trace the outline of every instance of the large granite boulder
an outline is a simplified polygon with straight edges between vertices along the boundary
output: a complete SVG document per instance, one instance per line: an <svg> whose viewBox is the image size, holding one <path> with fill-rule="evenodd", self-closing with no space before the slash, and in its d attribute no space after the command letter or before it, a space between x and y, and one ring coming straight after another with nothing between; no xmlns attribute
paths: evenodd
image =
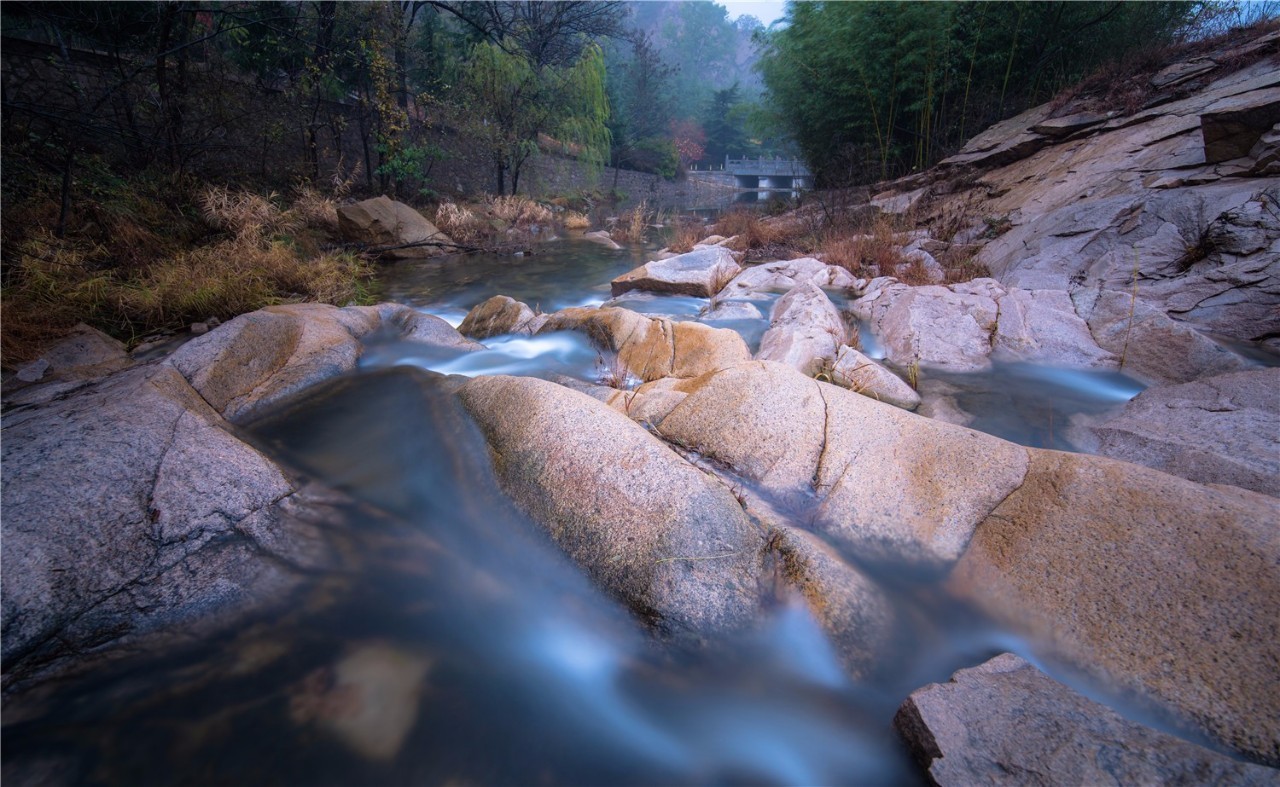
<svg viewBox="0 0 1280 787"><path fill-rule="evenodd" d="M820 287L810 282L795 287L775 303L770 314L770 326L762 337L757 359L787 364L807 375L812 375L834 362L837 349L848 340L849 329L839 312Z"/></svg>
<svg viewBox="0 0 1280 787"><path fill-rule="evenodd" d="M194 627L248 615L266 604L284 602L308 571L326 563L330 556L316 532L297 515L315 508L293 479L262 454L242 441L172 366L161 364L125 370L52 402L9 410L3 418L3 655L5 689L95 653L109 651L150 632Z"/></svg>
<svg viewBox="0 0 1280 787"><path fill-rule="evenodd" d="M462 336L442 319L397 304L341 308L316 303L270 307L237 317L208 334L191 341L170 356L165 362L177 369L215 410L231 421L245 422L272 404L282 401L321 381L354 369L363 351L362 340L380 329L415 342L463 353L484 347Z"/></svg>
<svg viewBox="0 0 1280 787"><path fill-rule="evenodd" d="M629 291L635 290L700 297L711 297L720 291L741 269L730 250L718 246L693 251L662 260L652 261L614 279L611 284L612 296L617 296Z"/></svg>
<svg viewBox="0 0 1280 787"><path fill-rule="evenodd" d="M1100 422L1077 429L1079 442L1095 453L1140 464L1203 483L1230 484L1280 498L1280 368L1261 368L1252 370L1219 375L1184 384L1149 388L1127 403L1121 412Z"/></svg>
<svg viewBox="0 0 1280 787"><path fill-rule="evenodd" d="M999 315L998 298L1004 294L1003 288L988 279L963 285L912 287L892 279L876 279L869 284L864 295L851 305L855 316L868 322L872 331L884 345L888 361L905 368L914 364L956 371L976 371L989 369L993 335L996 331ZM978 288L988 282L988 289Z"/></svg>
<svg viewBox="0 0 1280 787"><path fill-rule="evenodd" d="M848 271L837 266L826 264L812 257L764 263L746 268L736 275L718 294L719 299L753 299L772 293L785 293L802 284L812 283L820 287L846 288L853 286L855 279Z"/></svg>
<svg viewBox="0 0 1280 787"><path fill-rule="evenodd" d="M450 249L435 244L453 244L452 240L438 229L420 213L406 204L392 200L384 195L350 204L339 206L337 210L339 230L344 240L374 247L394 247L381 252L384 257L399 259L421 258L450 253Z"/></svg>
<svg viewBox="0 0 1280 787"><path fill-rule="evenodd" d="M1077 313L1073 302L1068 293L1061 290L1031 290L1009 289L997 299L999 309L993 345L993 357L1010 360L1033 360L1079 368L1115 369L1118 365L1117 356L1097 344L1088 324Z"/></svg>
<svg viewBox="0 0 1280 787"><path fill-rule="evenodd" d="M525 304L503 295L496 295L472 308L459 326L458 332L464 336L477 340L514 333L531 335L535 333L545 321L545 315L537 315Z"/></svg>
<svg viewBox="0 0 1280 787"><path fill-rule="evenodd" d="M852 347L842 346L839 350L830 371L831 381L856 393L908 410L914 410L921 404L921 397L909 384L883 366Z"/></svg>
<svg viewBox="0 0 1280 787"><path fill-rule="evenodd" d="M611 354L619 365L618 376L631 376L645 383L667 377L694 377L750 359L750 352L739 334L729 329L716 329L699 323L647 317L631 310L616 307L600 308L573 307L550 314L538 333L569 330L585 333L601 349Z"/></svg>
<svg viewBox="0 0 1280 787"><path fill-rule="evenodd" d="M1083 785L1192 784L1280 785L1280 771L1248 764L1137 723L1051 679L1022 658L1006 653L978 666L956 672L947 684L931 684L912 693L894 718L894 726L932 783L945 787L977 785L1076 784Z"/></svg>
<svg viewBox="0 0 1280 787"><path fill-rule="evenodd" d="M599 584L663 632L677 636L702 635L747 624L759 604L764 533L750 522L729 490L688 463L632 421L597 400L563 386L534 378L478 377L460 388L458 394L487 437L501 486Z"/></svg>
<svg viewBox="0 0 1280 787"><path fill-rule="evenodd" d="M1029 638L1039 652L1116 690L1156 705L1228 747L1263 763L1280 764L1280 647L1280 529L1280 500L1231 487L1202 485L1150 469L1101 457L1033 450L1025 481L1008 495L977 528L948 581L952 590L998 621Z"/></svg>
<svg viewBox="0 0 1280 787"><path fill-rule="evenodd" d="M689 394L657 424L662 436L731 468L831 540L863 557L930 567L944 567L962 554L975 527L1022 482L1028 461L1025 449L987 435L913 415L900 409L809 378L787 366L770 362L751 362L698 378L684 386Z"/></svg>
<svg viewBox="0 0 1280 787"><path fill-rule="evenodd" d="M39 358L23 366L15 375L18 380L24 382L51 381L55 380L64 383L101 377L131 365L132 361L122 343L81 322L65 337L48 347Z"/></svg>

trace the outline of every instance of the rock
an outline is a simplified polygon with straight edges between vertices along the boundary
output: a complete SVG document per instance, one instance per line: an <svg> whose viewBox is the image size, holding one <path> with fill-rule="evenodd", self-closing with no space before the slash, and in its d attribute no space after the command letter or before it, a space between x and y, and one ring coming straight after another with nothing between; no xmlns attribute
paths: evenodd
<svg viewBox="0 0 1280 787"><path fill-rule="evenodd" d="M961 408L956 397L962 390L952 384L936 379L924 379L919 382L919 393L922 403L915 409L919 415L960 426L966 426L974 421L975 417Z"/></svg>
<svg viewBox="0 0 1280 787"><path fill-rule="evenodd" d="M605 229L596 231L583 233L582 237L587 240L615 250L622 248L610 235Z"/></svg>
<svg viewBox="0 0 1280 787"><path fill-rule="evenodd" d="M1163 88L1172 86L1209 72L1216 68L1218 64L1210 58L1196 58L1189 61L1178 62L1164 68L1150 79L1150 83L1157 88Z"/></svg>
<svg viewBox="0 0 1280 787"><path fill-rule="evenodd" d="M754 304L745 301L713 300L697 319L708 322L731 320L763 320L764 316Z"/></svg>
<svg viewBox="0 0 1280 787"><path fill-rule="evenodd" d="M344 240L376 247L434 242L452 244L452 240L442 233L429 221L409 205L389 199L386 195L351 204L339 206L337 210L339 230ZM383 256L398 259L421 258L450 253L438 246L422 245L384 251Z"/></svg>
<svg viewBox="0 0 1280 787"><path fill-rule="evenodd" d="M723 244L728 239L722 235L713 234L701 240L698 245L710 246Z"/></svg>
<svg viewBox="0 0 1280 787"><path fill-rule="evenodd" d="M891 191L883 192L871 197L870 204L883 213L897 215L906 214L912 211L930 189L926 187L902 193Z"/></svg>
<svg viewBox="0 0 1280 787"><path fill-rule="evenodd" d="M15 373L18 380L29 383L38 381L42 379L45 373L50 368L50 364L45 358L40 358L23 366Z"/></svg>
<svg viewBox="0 0 1280 787"><path fill-rule="evenodd" d="M843 346L839 350L831 371L832 382L859 394L908 410L915 410L921 402L920 396L910 385L881 365L849 346Z"/></svg>
<svg viewBox="0 0 1280 787"><path fill-rule="evenodd" d="M266 603L284 602L301 577L288 567L317 568L329 559L314 531L295 516L309 507L295 483L262 454L240 440L174 369L164 364L125 370L45 405L11 410L4 418L3 463L3 651L5 688L146 633L172 629L192 633L191 626L248 615Z"/></svg>
<svg viewBox="0 0 1280 787"><path fill-rule="evenodd" d="M845 270L836 266L826 264L812 257L773 262L748 267L735 276L720 292L718 297L722 299L752 299L767 294L788 292L800 284L811 282L820 287L848 287L853 285L853 277Z"/></svg>
<svg viewBox="0 0 1280 787"><path fill-rule="evenodd" d="M1202 134L1204 142L1204 160L1208 163L1215 163L1247 156L1263 134L1280 122L1280 91L1272 90L1239 96L1215 104L1211 109L1200 116Z"/></svg>
<svg viewBox="0 0 1280 787"><path fill-rule="evenodd" d="M1030 130L1038 134L1058 138L1068 136L1082 130L1096 125L1108 119L1108 115L1091 112L1084 112L1045 120L1032 126Z"/></svg>
<svg viewBox="0 0 1280 787"><path fill-rule="evenodd" d="M652 292L707 297L715 296L741 269L729 251L720 246L681 254L664 260L651 261L613 280L611 284L611 292L614 297L631 290L638 289Z"/></svg>
<svg viewBox="0 0 1280 787"><path fill-rule="evenodd" d="M210 328L206 323L201 322L191 323L189 330L191 334L199 336L199 335L203 335L209 332Z"/></svg>
<svg viewBox="0 0 1280 787"><path fill-rule="evenodd" d="M1184 384L1149 388L1129 402L1120 413L1087 429L1092 433L1095 453L1143 465L1203 483L1230 484L1280 498L1280 368L1266 368L1215 376Z"/></svg>
<svg viewBox="0 0 1280 787"><path fill-rule="evenodd" d="M894 727L934 785L1109 784L1207 784L1271 785L1280 783L1280 773L1265 767L1246 764L1127 719L1055 681L1018 656L1006 653L974 668L959 670L947 684L931 684L912 693L895 716Z"/></svg>
<svg viewBox="0 0 1280 787"><path fill-rule="evenodd" d="M922 249L903 251L902 258L906 264L919 269L924 279L935 284L942 283L946 277L945 271L933 255Z"/></svg>
<svg viewBox="0 0 1280 787"><path fill-rule="evenodd" d="M731 468L836 543L869 560L885 560L931 567L945 566L962 553L974 528L1021 482L1028 462L1025 449L980 433L912 415L900 409L803 376L790 367L770 362L752 362L700 377L683 386L689 395L658 424L663 436Z"/></svg>
<svg viewBox="0 0 1280 787"><path fill-rule="evenodd" d="M1078 368L1114 369L1118 367L1118 357L1097 345L1088 325L1076 312L1072 301L1066 292L1059 290L1026 290L1012 289L1000 298L993 355L1002 359L1036 361Z"/></svg>
<svg viewBox="0 0 1280 787"><path fill-rule="evenodd" d="M1033 450L1025 480L980 524L947 582L952 592L1031 641L1038 651L1120 693L1153 703L1231 749L1260 762L1280 765L1280 648L1276 622L1280 620L1280 501L1233 487L1209 487L1143 467L1094 456Z"/></svg>
<svg viewBox="0 0 1280 787"><path fill-rule="evenodd" d="M622 391L614 390L611 395L601 398L604 402L638 423L651 425L659 422L688 395L686 389L690 379L669 377L646 383L637 387L634 391Z"/></svg>
<svg viewBox="0 0 1280 787"><path fill-rule="evenodd" d="M666 634L703 635L744 625L752 619L759 601L763 533L752 525L727 489L688 463L627 418L588 396L542 380L496 376L473 379L458 391L463 404L475 418L489 442L502 488L600 585Z"/></svg>
<svg viewBox="0 0 1280 787"><path fill-rule="evenodd" d="M668 377L693 377L747 360L751 355L740 335L730 329L716 329L694 322L676 322L663 318L650 318L626 309L574 307L550 314L540 333L562 330L574 330L587 334L597 346L615 355L621 370L645 382Z"/></svg>
<svg viewBox="0 0 1280 787"><path fill-rule="evenodd" d="M788 364L810 377L834 361L836 351L848 338L849 330L839 312L819 287L807 282L794 288L775 303L771 311L769 328L762 337L757 359Z"/></svg>
<svg viewBox="0 0 1280 787"><path fill-rule="evenodd" d="M902 368L915 364L958 371L980 371L990 367L991 337L995 333L999 311L996 298L956 285L950 287L932 286L914 287L881 279L868 284L867 293L851 305L855 316L870 323L871 331L883 344L890 362Z"/></svg>
<svg viewBox="0 0 1280 787"><path fill-rule="evenodd" d="M319 382L355 368L363 349L360 339L385 326L405 339L461 352L484 348L466 339L444 321L395 303L374 307L349 307L342 309L321 304L296 304L268 307L233 319L221 329L190 341L172 354L165 362L178 370L213 408L229 420L243 423L273 404L282 401Z"/></svg>
<svg viewBox="0 0 1280 787"><path fill-rule="evenodd" d="M493 336L517 333L531 335L537 331L537 317L528 306L507 296L497 295L472 308L468 313L458 329L459 334L475 339L485 339Z"/></svg>
<svg viewBox="0 0 1280 787"><path fill-rule="evenodd" d="M1151 383L1180 383L1206 376L1244 369L1247 365L1244 360L1190 326L1174 321L1158 309L1131 294L1111 291L1081 291L1075 293L1074 302L1098 345L1122 361L1118 369Z"/></svg>

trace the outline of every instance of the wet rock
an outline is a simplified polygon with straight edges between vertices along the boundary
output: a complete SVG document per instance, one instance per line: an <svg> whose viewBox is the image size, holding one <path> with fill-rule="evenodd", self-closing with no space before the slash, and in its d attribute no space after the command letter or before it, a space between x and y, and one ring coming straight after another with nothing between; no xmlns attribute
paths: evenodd
<svg viewBox="0 0 1280 787"><path fill-rule="evenodd" d="M536 315L528 306L507 296L497 295L472 308L457 330L463 335L475 339L485 339L493 336L517 333L532 335L540 325Z"/></svg>
<svg viewBox="0 0 1280 787"><path fill-rule="evenodd" d="M761 339L760 349L756 356L757 360L774 361L790 365L807 375L812 375L833 362L838 348L847 341L849 330L839 312L820 288L813 283L807 282L794 288L775 303L770 313L770 326Z"/></svg>
<svg viewBox="0 0 1280 787"><path fill-rule="evenodd" d="M599 584L666 633L702 635L747 624L757 607L763 533L750 523L728 490L688 463L627 418L588 396L542 380L498 376L477 378L460 388L459 397L487 437L502 487Z"/></svg>
<svg viewBox="0 0 1280 787"><path fill-rule="evenodd" d="M1021 482L1028 462L1025 449L980 433L912 415L900 409L803 376L790 367L770 362L751 362L693 380L684 386L689 395L658 424L663 436L726 465L832 540L866 557L940 568L961 555L974 528Z"/></svg>
<svg viewBox="0 0 1280 787"><path fill-rule="evenodd" d="M1165 313L1139 298L1135 300L1132 294L1111 291L1093 292L1080 291L1075 294L1075 305L1084 318L1097 345L1124 362L1118 367L1123 371L1151 383L1178 383L1246 368L1247 362L1190 326L1171 319Z"/></svg>
<svg viewBox="0 0 1280 787"><path fill-rule="evenodd" d="M1088 428L1093 452L1146 466L1203 483L1230 484L1280 498L1280 368L1267 368L1209 377L1190 383L1149 388L1130 401L1120 413Z"/></svg>
<svg viewBox="0 0 1280 787"><path fill-rule="evenodd" d="M42 379L47 371L50 367L50 363L45 358L41 358L26 364L19 369L16 374L17 379L24 382L36 382Z"/></svg>
<svg viewBox="0 0 1280 787"><path fill-rule="evenodd" d="M450 253L446 249L426 244L435 243L452 244L452 240L412 207L384 196L380 196L352 204L339 206L337 210L339 229L344 240L379 247L419 244L406 248L388 249L383 256L395 259L406 259L427 257Z"/></svg>
<svg viewBox="0 0 1280 787"><path fill-rule="evenodd" d="M831 371L832 382L859 394L908 410L915 410L921 402L920 396L911 386L887 369L853 348L844 345L839 350Z"/></svg>
<svg viewBox="0 0 1280 787"><path fill-rule="evenodd" d="M297 304L271 307L237 317L221 329L191 341L172 354L165 362L178 370L216 411L232 421L246 421L272 404L283 400L321 381L354 369L362 352L361 339L382 328L393 331L404 339L462 352L484 348L460 334L440 318L420 313L403 305L386 304L376 307L349 307L341 309L321 304Z"/></svg>
<svg viewBox="0 0 1280 787"><path fill-rule="evenodd" d="M52 403L10 411L4 418L3 531L3 652L6 687L88 653L110 649L138 634L246 615L264 603L282 601L300 579L288 566L316 567L328 559L313 531L289 514L307 507L294 482L266 457L238 439L173 367L158 365L122 371Z"/></svg>
<svg viewBox="0 0 1280 787"><path fill-rule="evenodd" d="M1280 571L1279 500L1231 487L1209 487L1143 467L1094 456L1031 450L1031 464L1024 481L980 524L948 580L951 589L997 621L1030 638L1038 650L1116 690L1156 704L1226 746L1261 762L1280 765L1280 695L1273 690L1280 682Z"/></svg>
<svg viewBox="0 0 1280 787"><path fill-rule="evenodd" d="M919 393L922 403L915 409L919 415L960 426L966 426L974 421L975 417L959 406L957 395L962 391L957 387L944 381L933 379L924 379L919 382Z"/></svg>
<svg viewBox="0 0 1280 787"><path fill-rule="evenodd" d="M207 323L199 322L191 324L189 328L190 333L197 336L206 334L211 329Z"/></svg>
<svg viewBox="0 0 1280 787"><path fill-rule="evenodd" d="M663 318L651 318L623 308L592 308L574 307L550 314L540 333L562 330L573 330L587 334L597 346L615 356L622 372L645 382L665 377L693 377L749 359L750 352L739 334L729 329L716 329L694 322L676 322Z"/></svg>
<svg viewBox="0 0 1280 787"><path fill-rule="evenodd" d="M708 297L715 295L742 270L729 251L720 246L690 252L663 260L652 261L614 279L611 284L612 295L616 297L627 291L639 289L651 292Z"/></svg>
<svg viewBox="0 0 1280 787"><path fill-rule="evenodd" d="M974 668L958 671L947 684L931 684L912 693L894 718L894 727L934 784L947 785L1054 783L1058 784L1195 784L1220 783L1259 785L1280 783L1280 773L1269 768L1246 764L1127 719L1046 676L1020 657L1006 653Z"/></svg>
<svg viewBox="0 0 1280 787"><path fill-rule="evenodd" d="M783 581L801 594L810 611L831 640L847 672L856 679L863 679L874 673L893 643L895 624L894 611L884 591L814 534L792 527L782 526L772 530L769 548L780 560Z"/></svg>

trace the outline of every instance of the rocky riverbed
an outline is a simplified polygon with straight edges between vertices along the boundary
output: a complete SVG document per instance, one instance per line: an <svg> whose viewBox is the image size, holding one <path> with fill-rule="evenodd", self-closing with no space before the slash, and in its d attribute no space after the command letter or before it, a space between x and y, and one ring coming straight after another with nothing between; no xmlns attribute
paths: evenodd
<svg viewBox="0 0 1280 787"><path fill-rule="evenodd" d="M1270 364L1280 311L1280 180L1274 171L1279 72L1273 59L1228 75L1207 71L1160 107L1125 118L1067 121L1044 108L991 129L929 179L897 183L872 203L893 211L928 198L942 211L962 165L1013 227L977 250L995 276L942 286L860 277L811 257L746 266L718 239L612 277L608 301L543 312L504 293L476 303L458 326L401 303L373 307L277 306L235 318L162 357L130 357L121 345L85 327L4 390L3 636L6 780L21 783L277 780L324 783L453 781L850 783L859 781L1280 783L1280 368ZM1127 378L1146 390L1111 412L1063 414L1075 453L1013 442L976 429L955 374L987 374L1009 364ZM515 376L479 358L534 356L553 347L565 354ZM1177 238L1213 238L1192 261ZM922 230L901 245L943 242Z"/></svg>

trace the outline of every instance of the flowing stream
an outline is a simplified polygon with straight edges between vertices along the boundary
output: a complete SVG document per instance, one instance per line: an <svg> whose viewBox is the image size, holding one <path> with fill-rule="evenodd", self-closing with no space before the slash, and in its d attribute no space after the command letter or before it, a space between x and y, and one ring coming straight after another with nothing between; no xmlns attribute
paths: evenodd
<svg viewBox="0 0 1280 787"><path fill-rule="evenodd" d="M346 555L343 571L308 578L304 603L214 641L198 641L116 663L58 687L42 700L44 711L6 726L6 753L21 752L28 774L51 773L51 780L108 784L912 784L920 779L889 728L894 712L910 691L1009 649L1031 657L1030 647L948 598L932 577L858 564L888 592L900 621L892 649L873 676L853 682L801 601L779 590L758 625L740 636L699 646L655 642L640 622L594 586L499 490L485 443L440 374L563 374L594 381L598 354L578 334L486 339L487 350L462 356L425 353L411 344L372 341L357 373L327 382L249 426L253 439L277 459L357 500L324 532ZM608 280L638 264L644 253L565 240L524 258L482 256L401 263L386 272L386 295L457 323L470 307L494 294L506 294L547 311L608 300ZM948 378L979 428L1036 445L1053 441L1043 422L1046 400L1061 424L1078 412L1099 412L1137 393L1126 379L1013 366L982 377ZM638 298L630 307L689 319L705 302L686 298ZM733 325L758 343L762 320Z"/></svg>

